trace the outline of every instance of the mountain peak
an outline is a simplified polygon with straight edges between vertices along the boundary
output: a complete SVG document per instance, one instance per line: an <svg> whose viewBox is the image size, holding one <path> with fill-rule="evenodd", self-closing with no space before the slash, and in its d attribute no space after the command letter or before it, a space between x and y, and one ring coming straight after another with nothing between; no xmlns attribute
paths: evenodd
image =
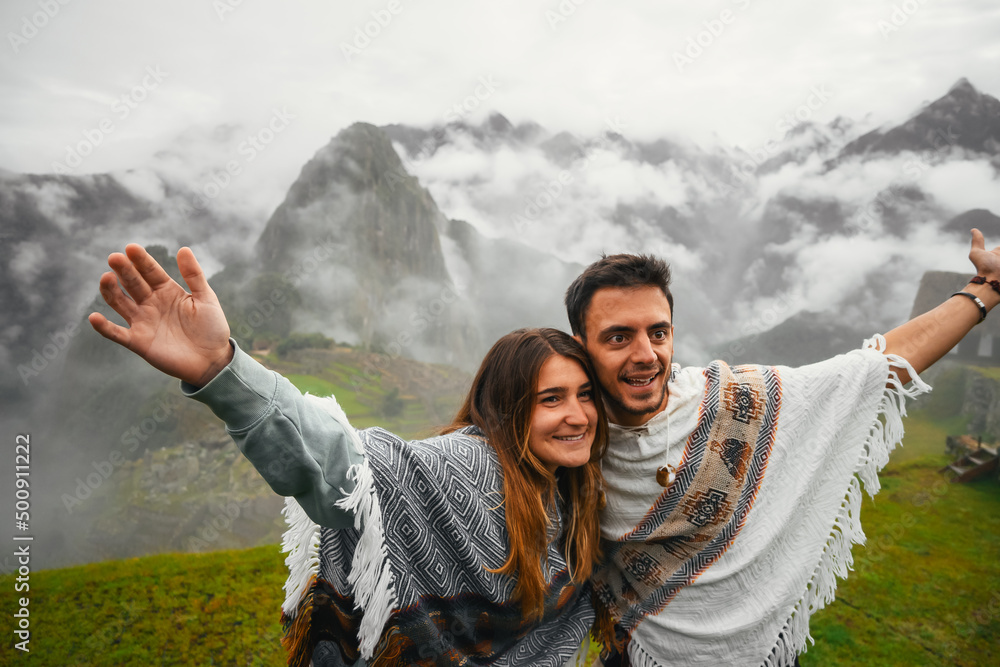
<svg viewBox="0 0 1000 667"><path fill-rule="evenodd" d="M501 134L505 134L512 131L514 128L513 124L504 116L498 112L493 111L484 122L482 126L494 133Z"/></svg>
<svg viewBox="0 0 1000 667"><path fill-rule="evenodd" d="M326 238L334 238L351 251L338 259L344 266L370 271L373 266L383 267L383 274L372 280L388 288L405 279L415 277L443 280L446 275L435 223L442 217L431 197L406 170L386 133L372 124L358 122L342 130L303 167L297 180L292 184L284 201L275 211L258 241L258 251L268 271L293 264L296 258L313 250Z"/></svg>
<svg viewBox="0 0 1000 667"><path fill-rule="evenodd" d="M948 153L956 147L979 153L994 155L1000 154L1000 100L977 90L964 76L954 83L946 94L921 108L919 112L901 124L885 132L875 130L859 138L844 148L842 156L878 153L897 154L906 151Z"/></svg>
<svg viewBox="0 0 1000 667"><path fill-rule="evenodd" d="M956 83L952 85L947 94L960 93L978 95L979 91L971 84L967 78L961 77Z"/></svg>

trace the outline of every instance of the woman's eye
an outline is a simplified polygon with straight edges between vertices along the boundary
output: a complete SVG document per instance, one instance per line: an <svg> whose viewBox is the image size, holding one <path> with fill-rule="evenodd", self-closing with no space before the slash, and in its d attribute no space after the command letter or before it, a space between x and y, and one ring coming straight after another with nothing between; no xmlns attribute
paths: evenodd
<svg viewBox="0 0 1000 667"><path fill-rule="evenodd" d="M583 400L588 401L592 399L593 395L592 390L585 390L579 394L579 398Z"/></svg>

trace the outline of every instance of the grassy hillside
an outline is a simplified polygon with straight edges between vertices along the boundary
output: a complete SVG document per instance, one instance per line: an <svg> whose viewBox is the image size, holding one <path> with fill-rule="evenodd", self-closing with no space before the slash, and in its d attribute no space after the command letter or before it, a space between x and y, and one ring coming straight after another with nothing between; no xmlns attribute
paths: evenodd
<svg viewBox="0 0 1000 667"><path fill-rule="evenodd" d="M865 547L854 547L855 571L838 586L837 600L813 617L811 632L817 643L799 658L803 667L827 665L950 665L975 666L1000 663L1000 515L1000 484L995 478L967 484L949 484L937 470L951 460L943 454L945 435L961 431L963 417L934 420L925 409L906 418L907 437L881 474L882 490L873 501L865 496L861 516L868 540Z"/></svg>
<svg viewBox="0 0 1000 667"><path fill-rule="evenodd" d="M946 484L936 470L947 460L941 453L949 424L920 413L907 419L907 445L896 453L882 475L883 489L874 502L865 500L862 513L869 546L855 548L855 573L839 586L837 601L813 617L812 632L816 642L801 658L802 665L972 665L1000 664L1000 513L1000 487L994 479L966 485ZM283 665L284 658L278 640L284 566L276 545L241 551L222 551L204 554L172 554L31 573L32 654L15 654L8 640L0 650L0 664L71 665ZM13 575L0 578L0 608L14 609Z"/></svg>
<svg viewBox="0 0 1000 667"><path fill-rule="evenodd" d="M333 394L357 429L380 426L409 439L429 436L453 418L470 383L470 375L449 366L423 363L403 358L365 352L342 347L329 350L296 350L283 359L272 353L258 355L259 359L268 367L281 373L302 391L324 396ZM392 393L398 396L400 412L393 411L386 400Z"/></svg>

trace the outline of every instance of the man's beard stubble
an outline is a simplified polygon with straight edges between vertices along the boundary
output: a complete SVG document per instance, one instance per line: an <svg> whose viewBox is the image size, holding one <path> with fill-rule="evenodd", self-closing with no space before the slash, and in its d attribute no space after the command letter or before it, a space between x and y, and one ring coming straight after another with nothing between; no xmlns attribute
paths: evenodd
<svg viewBox="0 0 1000 667"><path fill-rule="evenodd" d="M657 401L651 407L645 408L632 408L626 405L615 396L612 395L602 387L602 392L606 405L612 407L614 412L626 413L635 416L641 416L656 412L663 406L665 398L668 392L668 382L669 378L664 378L661 391ZM666 371L661 364L657 364L657 373L662 373ZM628 372L618 377L620 381L625 382Z"/></svg>

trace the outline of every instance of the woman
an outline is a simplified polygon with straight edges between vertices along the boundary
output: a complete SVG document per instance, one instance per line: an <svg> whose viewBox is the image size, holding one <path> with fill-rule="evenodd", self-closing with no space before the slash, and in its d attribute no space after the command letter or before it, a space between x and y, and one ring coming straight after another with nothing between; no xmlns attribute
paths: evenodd
<svg viewBox="0 0 1000 667"><path fill-rule="evenodd" d="M292 665L408 665L412 664L561 665L574 655L594 619L586 583L598 555L597 509L602 498L598 461L607 443L607 425L589 362L577 342L553 329L519 330L501 339L486 356L459 414L443 435L424 441L406 442L378 428L355 433L334 400L301 395L286 379L262 367L231 343L225 317L192 252L184 247L177 255L178 266L192 293L185 293L141 247L134 244L108 258L111 271L100 278L101 296L129 323L126 329L93 312L89 321L99 333L137 353L155 367L181 380L184 393L208 405L225 423L234 440L277 493L290 497L286 510L291 527L285 541L290 573L283 615Z"/></svg>

